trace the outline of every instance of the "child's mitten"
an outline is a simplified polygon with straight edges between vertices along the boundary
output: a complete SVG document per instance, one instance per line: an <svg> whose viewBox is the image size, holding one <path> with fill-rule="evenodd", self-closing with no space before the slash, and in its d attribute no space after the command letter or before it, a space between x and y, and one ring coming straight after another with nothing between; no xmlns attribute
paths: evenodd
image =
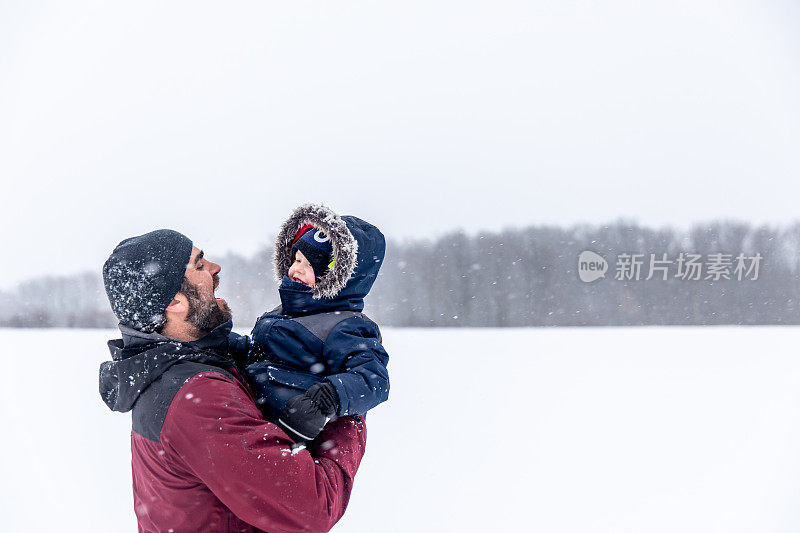
<svg viewBox="0 0 800 533"><path fill-rule="evenodd" d="M313 385L304 393L291 398L287 403L279 416L278 423L295 440L311 441L321 432L327 422L339 410L339 398L332 384L327 381L322 381Z"/></svg>

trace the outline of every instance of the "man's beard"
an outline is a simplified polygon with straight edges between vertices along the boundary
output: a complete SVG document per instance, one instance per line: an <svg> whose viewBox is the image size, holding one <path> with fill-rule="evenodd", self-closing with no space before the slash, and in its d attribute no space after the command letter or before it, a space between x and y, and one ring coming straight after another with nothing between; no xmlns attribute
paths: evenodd
<svg viewBox="0 0 800 533"><path fill-rule="evenodd" d="M220 325L232 319L232 312L225 302L221 308L219 301L212 297L210 301L203 298L195 286L185 280L180 292L181 292L187 297L188 309L186 320L196 328L201 333L207 334ZM215 275L214 284L215 289L218 284L218 279Z"/></svg>

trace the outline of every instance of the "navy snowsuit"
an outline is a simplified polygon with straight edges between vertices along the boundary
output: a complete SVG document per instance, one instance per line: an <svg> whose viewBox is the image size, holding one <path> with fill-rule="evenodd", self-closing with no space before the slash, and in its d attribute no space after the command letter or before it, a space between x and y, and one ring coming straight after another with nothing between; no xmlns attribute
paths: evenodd
<svg viewBox="0 0 800 533"><path fill-rule="evenodd" d="M314 298L310 288L283 275L279 290L282 306L259 317L250 337L232 338L239 350L248 349L248 364L246 374L258 403L268 418L276 419L288 400L305 391L316 382L326 379L334 386L339 398L339 416L365 413L388 398L389 380L387 369L388 355L382 344L379 327L362 313L365 297L374 283L385 254L385 239L377 228L355 217L345 215L342 219L358 246L357 261L352 275L336 296L329 298Z"/></svg>

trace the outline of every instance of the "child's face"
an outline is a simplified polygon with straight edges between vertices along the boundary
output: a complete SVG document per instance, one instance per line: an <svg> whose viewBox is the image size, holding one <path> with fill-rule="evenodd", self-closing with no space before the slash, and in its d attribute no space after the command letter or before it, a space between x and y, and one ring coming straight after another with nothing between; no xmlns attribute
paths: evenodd
<svg viewBox="0 0 800 533"><path fill-rule="evenodd" d="M295 281L301 283L310 287L314 287L315 283L315 277L313 269L305 256L298 250L296 253L296 257L294 263L289 267L288 276Z"/></svg>

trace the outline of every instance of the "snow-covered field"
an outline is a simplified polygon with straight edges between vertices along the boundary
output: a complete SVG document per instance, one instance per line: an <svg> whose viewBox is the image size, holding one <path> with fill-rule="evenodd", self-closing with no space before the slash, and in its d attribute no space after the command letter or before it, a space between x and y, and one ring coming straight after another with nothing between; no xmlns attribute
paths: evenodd
<svg viewBox="0 0 800 533"><path fill-rule="evenodd" d="M391 401L370 413L368 448L347 513L334 532L536 531L546 533L800 532L800 328L724 328L491 329L447 330L387 329L383 334L391 356ZM108 411L97 394L97 366L108 355L104 342L113 332L70 330L0 330L4 369L0 377L0 404L3 431L0 446L0 517L3 531L135 532L130 490L129 416Z"/></svg>

